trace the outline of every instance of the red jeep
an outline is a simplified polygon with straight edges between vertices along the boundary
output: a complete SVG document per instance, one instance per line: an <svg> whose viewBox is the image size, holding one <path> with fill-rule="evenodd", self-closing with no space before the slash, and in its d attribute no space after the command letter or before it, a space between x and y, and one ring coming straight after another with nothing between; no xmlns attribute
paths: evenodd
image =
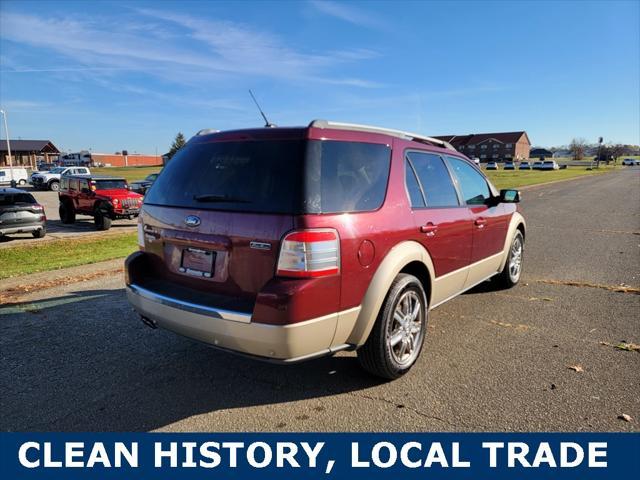
<svg viewBox="0 0 640 480"><path fill-rule="evenodd" d="M395 379L413 366L422 348L429 310L492 277L502 287L511 287L520 280L526 224L517 207L518 190L497 191L473 162L441 140L401 131L315 120L308 127L256 129L197 134L172 159L146 196L139 222L139 251L127 258L125 272L128 298L147 325L162 327L224 349L286 364L346 350L357 350L362 367L377 375Z"/></svg>
<svg viewBox="0 0 640 480"><path fill-rule="evenodd" d="M109 230L112 220L124 218L131 219L138 216L142 203L143 196L130 191L126 179L107 176L90 176L62 176L59 193L59 213L62 223L71 224L75 222L76 214L80 214L93 216L97 230Z"/></svg>

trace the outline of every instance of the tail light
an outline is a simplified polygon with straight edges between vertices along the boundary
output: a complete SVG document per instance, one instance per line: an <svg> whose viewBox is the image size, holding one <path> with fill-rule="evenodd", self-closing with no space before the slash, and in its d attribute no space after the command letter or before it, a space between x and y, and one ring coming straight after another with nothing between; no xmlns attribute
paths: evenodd
<svg viewBox="0 0 640 480"><path fill-rule="evenodd" d="M318 277L337 274L340 269L340 262L339 239L337 231L330 229L298 230L287 234L282 241L277 267L277 275L289 277Z"/></svg>
<svg viewBox="0 0 640 480"><path fill-rule="evenodd" d="M32 208L37 212L41 213L40 217L39 218L40 221L46 221L46 216L43 205L38 204L34 204Z"/></svg>

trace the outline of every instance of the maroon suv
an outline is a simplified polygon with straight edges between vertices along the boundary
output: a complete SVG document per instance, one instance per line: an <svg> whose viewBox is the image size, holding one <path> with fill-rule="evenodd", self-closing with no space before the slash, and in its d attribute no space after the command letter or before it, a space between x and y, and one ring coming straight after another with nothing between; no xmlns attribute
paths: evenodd
<svg viewBox="0 0 640 480"><path fill-rule="evenodd" d="M149 326L160 326L217 347L274 361L293 362L356 348L362 367L377 375L396 379L414 364L423 346L428 311L491 277L507 288L517 283L521 273L526 223L517 208L519 193L514 190L497 191L474 164L444 141L400 131L315 120L306 128L267 128L197 134L171 161L146 195L139 221L139 250L126 260L127 297Z"/></svg>

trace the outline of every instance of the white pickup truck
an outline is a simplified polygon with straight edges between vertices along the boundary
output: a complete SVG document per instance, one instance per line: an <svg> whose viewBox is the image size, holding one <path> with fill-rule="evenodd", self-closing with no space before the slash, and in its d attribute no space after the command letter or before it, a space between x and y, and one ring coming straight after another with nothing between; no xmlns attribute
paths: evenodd
<svg viewBox="0 0 640 480"><path fill-rule="evenodd" d="M59 191L60 179L62 175L90 175L90 169L83 167L71 166L73 167L56 167L49 171L43 172L34 172L31 176L29 182L36 189L42 189L55 191Z"/></svg>

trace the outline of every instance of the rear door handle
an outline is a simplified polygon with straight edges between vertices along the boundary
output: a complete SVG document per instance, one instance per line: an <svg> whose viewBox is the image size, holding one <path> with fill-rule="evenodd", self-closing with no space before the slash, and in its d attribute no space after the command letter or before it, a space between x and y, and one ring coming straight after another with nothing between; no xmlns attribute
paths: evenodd
<svg viewBox="0 0 640 480"><path fill-rule="evenodd" d="M438 226L432 223L433 222L428 222L427 224L420 227L420 231L423 233L427 234L428 236L432 236L436 233Z"/></svg>
<svg viewBox="0 0 640 480"><path fill-rule="evenodd" d="M474 223L478 228L484 228L487 222L487 220L481 217L475 220Z"/></svg>

